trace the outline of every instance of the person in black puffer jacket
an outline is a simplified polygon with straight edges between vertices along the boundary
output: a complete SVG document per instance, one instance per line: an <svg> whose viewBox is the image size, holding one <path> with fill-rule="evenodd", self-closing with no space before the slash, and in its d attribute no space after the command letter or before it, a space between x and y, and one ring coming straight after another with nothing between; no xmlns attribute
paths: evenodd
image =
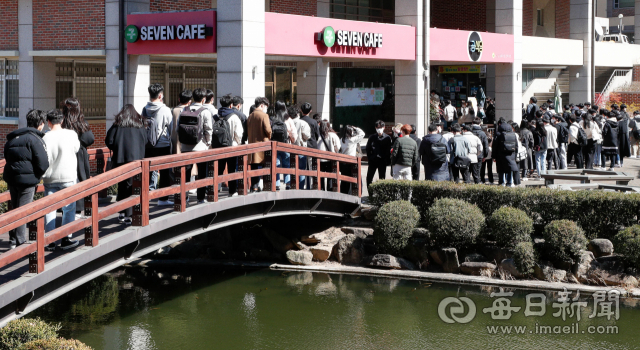
<svg viewBox="0 0 640 350"><path fill-rule="evenodd" d="M8 135L4 150L4 154L6 161L3 177L9 188L13 210L32 202L37 187L49 166L45 143L42 139L44 135L41 131L45 125L46 113L39 110L32 110L26 115L27 127L16 130ZM27 241L27 229L25 224L9 232L11 250Z"/></svg>

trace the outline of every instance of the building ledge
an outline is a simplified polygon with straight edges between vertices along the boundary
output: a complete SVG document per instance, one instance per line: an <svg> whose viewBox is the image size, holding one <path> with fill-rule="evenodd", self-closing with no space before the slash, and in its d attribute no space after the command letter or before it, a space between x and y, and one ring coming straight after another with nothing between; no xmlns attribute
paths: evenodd
<svg viewBox="0 0 640 350"><path fill-rule="evenodd" d="M0 117L0 125L18 125L19 123L19 118L13 117Z"/></svg>
<svg viewBox="0 0 640 350"><path fill-rule="evenodd" d="M0 50L0 57L19 57L19 51L15 50Z"/></svg>
<svg viewBox="0 0 640 350"><path fill-rule="evenodd" d="M29 51L29 56L35 56L58 57L77 57L100 56L106 56L106 50L37 50L35 51Z"/></svg>

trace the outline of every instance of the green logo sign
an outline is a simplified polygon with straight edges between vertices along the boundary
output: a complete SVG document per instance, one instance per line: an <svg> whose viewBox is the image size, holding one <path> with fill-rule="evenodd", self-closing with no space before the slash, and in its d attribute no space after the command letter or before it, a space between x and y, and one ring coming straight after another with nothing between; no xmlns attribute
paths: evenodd
<svg viewBox="0 0 640 350"><path fill-rule="evenodd" d="M128 25L125 29L125 40L130 43L133 43L137 41L139 37L139 32L138 28L134 25Z"/></svg>
<svg viewBox="0 0 640 350"><path fill-rule="evenodd" d="M323 33L323 40L325 44L327 47L331 47L334 45L336 36L335 31L332 27L329 26L324 28Z"/></svg>

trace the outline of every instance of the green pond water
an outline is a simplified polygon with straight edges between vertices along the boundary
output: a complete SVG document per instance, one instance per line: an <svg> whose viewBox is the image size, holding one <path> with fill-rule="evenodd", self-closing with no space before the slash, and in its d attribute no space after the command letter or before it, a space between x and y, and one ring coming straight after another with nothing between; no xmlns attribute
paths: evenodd
<svg viewBox="0 0 640 350"><path fill-rule="evenodd" d="M135 268L118 270L97 279L59 298L28 315L62 323L61 336L75 338L97 349L540 349L640 349L640 305L640 301L624 299L595 303L593 296L571 294L564 304L559 293L506 289L502 291L515 293L503 299L490 293L501 292L496 288L350 275L262 270L232 270L215 267L196 270L184 267L177 270L163 270ZM525 315L528 294L541 293L546 298L543 316ZM509 319L496 319L500 311L484 313L484 308L493 308L494 304L522 308L518 311L513 311ZM444 322L437 309L444 298L457 298L442 313L451 323ZM476 316L467 323L457 323L454 318L461 320L469 313L469 303L476 306ZM529 311L542 313L542 307L532 305L542 300L540 295L531 298ZM558 310L579 310L572 313L567 312L564 322ZM465 307L456 311L456 302Z"/></svg>

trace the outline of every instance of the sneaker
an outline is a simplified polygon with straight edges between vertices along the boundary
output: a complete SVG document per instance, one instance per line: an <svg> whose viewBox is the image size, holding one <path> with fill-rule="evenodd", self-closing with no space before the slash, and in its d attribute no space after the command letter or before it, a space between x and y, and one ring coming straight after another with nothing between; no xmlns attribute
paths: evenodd
<svg viewBox="0 0 640 350"><path fill-rule="evenodd" d="M132 223L132 218L130 217L125 217L122 222L123 224L127 225L131 225Z"/></svg>
<svg viewBox="0 0 640 350"><path fill-rule="evenodd" d="M238 192L236 192L232 194L231 197L237 197L238 196Z"/></svg>
<svg viewBox="0 0 640 350"><path fill-rule="evenodd" d="M192 195L196 195L197 193L197 189L194 189L187 192L189 193L187 194Z"/></svg>
<svg viewBox="0 0 640 350"><path fill-rule="evenodd" d="M513 188L516 187L514 184L512 184L507 187L509 187Z"/></svg>
<svg viewBox="0 0 640 350"><path fill-rule="evenodd" d="M199 200L198 199L197 204L204 204L208 202L205 200Z"/></svg>
<svg viewBox="0 0 640 350"><path fill-rule="evenodd" d="M80 214L76 213L78 214L75 214L75 220L81 220L85 218L84 215Z"/></svg>
<svg viewBox="0 0 640 350"><path fill-rule="evenodd" d="M12 250L16 248L16 245L15 244L11 244L9 249Z"/></svg>
<svg viewBox="0 0 640 350"><path fill-rule="evenodd" d="M60 248L62 250L67 250L75 247L79 245L79 242L76 240L72 240L68 238L64 238L61 243Z"/></svg>
<svg viewBox="0 0 640 350"><path fill-rule="evenodd" d="M125 218L126 218L124 214L122 213L120 213L118 219L118 220L120 223L124 223Z"/></svg>
<svg viewBox="0 0 640 350"><path fill-rule="evenodd" d="M614 168L610 168L607 170L611 171L614 171Z"/></svg>
<svg viewBox="0 0 640 350"><path fill-rule="evenodd" d="M170 200L158 200L158 206L173 206L174 204L174 202Z"/></svg>
<svg viewBox="0 0 640 350"><path fill-rule="evenodd" d="M50 251L55 251L56 249L56 244L54 243L50 243L46 248L45 246L45 250Z"/></svg>
<svg viewBox="0 0 640 350"><path fill-rule="evenodd" d="M528 181L528 179L529 178L525 177L520 180L524 181Z"/></svg>
<svg viewBox="0 0 640 350"><path fill-rule="evenodd" d="M280 191L280 186L276 186L276 191Z"/></svg>
<svg viewBox="0 0 640 350"><path fill-rule="evenodd" d="M290 185L286 185L285 189L287 190L291 190L291 186Z"/></svg>

